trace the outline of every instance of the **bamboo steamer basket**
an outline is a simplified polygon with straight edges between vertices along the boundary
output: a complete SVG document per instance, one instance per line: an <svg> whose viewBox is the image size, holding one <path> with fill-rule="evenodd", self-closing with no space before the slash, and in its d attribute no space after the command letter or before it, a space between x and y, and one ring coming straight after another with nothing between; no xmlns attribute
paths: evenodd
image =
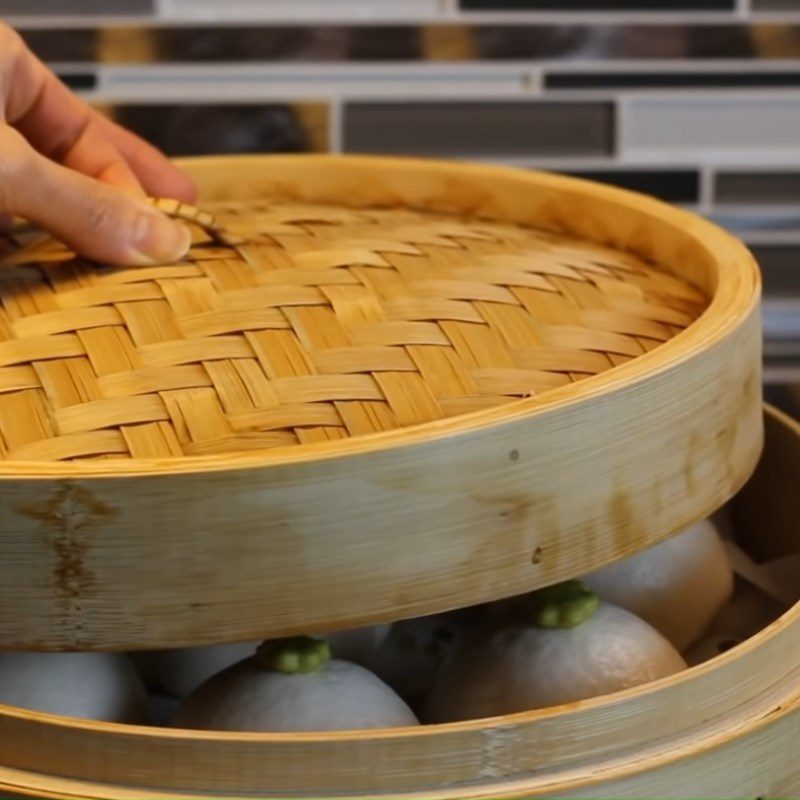
<svg viewBox="0 0 800 800"><path fill-rule="evenodd" d="M651 545L724 504L751 474L762 446L758 270L745 248L721 230L687 213L641 196L573 179L508 169L410 160L303 156L199 159L183 162L200 183L202 212L172 203L161 207L191 223L195 244L183 263L129 270L86 264L59 244L22 230L0 262L0 640L6 648L132 649L201 644L358 626L492 600L575 576Z"/></svg>
<svg viewBox="0 0 800 800"><path fill-rule="evenodd" d="M418 728L344 733L296 734L238 734L135 727L67 719L6 707L0 709L0 789L4 796L103 798L226 797L378 797L457 798L606 797L715 798L798 797L800 785L800 605L795 606L767 628L721 656L670 678L603 698L499 718ZM732 526L739 545L759 560L800 554L800 496L787 476L800 474L800 425L770 408L766 413L766 448L755 475L730 505Z"/></svg>

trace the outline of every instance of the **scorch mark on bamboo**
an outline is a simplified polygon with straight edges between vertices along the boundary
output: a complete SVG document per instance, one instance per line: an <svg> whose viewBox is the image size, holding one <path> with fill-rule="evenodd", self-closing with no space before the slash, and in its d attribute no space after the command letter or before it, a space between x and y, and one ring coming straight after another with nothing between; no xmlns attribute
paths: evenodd
<svg viewBox="0 0 800 800"><path fill-rule="evenodd" d="M90 543L82 533L116 513L114 509L98 500L85 488L68 483L60 486L50 498L38 503L17 507L18 513L38 522L45 533L47 541L56 556L53 573L56 589L62 597L75 600L81 596L92 586L94 575L86 565L85 559Z"/></svg>
<svg viewBox="0 0 800 800"><path fill-rule="evenodd" d="M690 496L694 494L697 488L697 481L695 464L702 444L702 438L697 432L690 432L689 441L685 456L684 468L683 472L687 491Z"/></svg>
<svg viewBox="0 0 800 800"><path fill-rule="evenodd" d="M617 485L614 489L610 499L609 511L613 527L613 536L622 553L632 553L637 545L646 535L645 524L636 514L633 507L629 491Z"/></svg>

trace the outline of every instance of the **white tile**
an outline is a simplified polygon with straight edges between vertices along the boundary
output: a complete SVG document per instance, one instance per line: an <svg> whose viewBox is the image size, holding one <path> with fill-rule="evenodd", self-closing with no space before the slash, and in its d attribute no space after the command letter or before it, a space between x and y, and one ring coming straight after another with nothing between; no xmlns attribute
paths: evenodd
<svg viewBox="0 0 800 800"><path fill-rule="evenodd" d="M396 66L381 64L313 64L256 63L250 64L207 64L105 65L99 69L100 85L93 98L107 102L186 101L201 99L210 102L236 102L244 100L284 99L291 100L332 98L388 100L433 97L443 99L465 97L489 102L502 98L527 97L540 92L541 78L536 68L529 65L472 63L406 64Z"/></svg>
<svg viewBox="0 0 800 800"><path fill-rule="evenodd" d="M446 6L438 0L351 0L241 0L160 0L160 14L165 19L230 21L241 20L329 22L425 19L437 19L443 12Z"/></svg>
<svg viewBox="0 0 800 800"><path fill-rule="evenodd" d="M795 92L764 96L749 92L726 96L707 95L657 98L645 97L626 98L623 139L626 157L652 160L703 159L710 163L733 163L751 158L761 162L800 156L800 95Z"/></svg>

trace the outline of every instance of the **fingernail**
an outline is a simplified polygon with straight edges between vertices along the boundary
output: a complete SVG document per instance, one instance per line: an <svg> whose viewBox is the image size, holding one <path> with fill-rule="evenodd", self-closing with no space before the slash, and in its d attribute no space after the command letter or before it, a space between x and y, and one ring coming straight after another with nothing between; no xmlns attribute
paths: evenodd
<svg viewBox="0 0 800 800"><path fill-rule="evenodd" d="M157 211L149 210L140 215L132 245L132 262L142 266L173 263L181 259L188 251L191 244L191 234L187 227L180 223L174 221Z"/></svg>

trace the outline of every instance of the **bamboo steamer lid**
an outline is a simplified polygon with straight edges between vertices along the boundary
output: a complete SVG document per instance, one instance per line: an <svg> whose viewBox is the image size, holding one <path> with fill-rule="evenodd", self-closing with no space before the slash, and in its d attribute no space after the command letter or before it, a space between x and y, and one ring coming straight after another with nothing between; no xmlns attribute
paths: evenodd
<svg viewBox="0 0 800 800"><path fill-rule="evenodd" d="M276 202L227 204L216 217L170 200L155 204L194 228L194 245L183 264L145 269L96 268L51 242L24 247L8 257L1 278L7 335L0 353L6 386L0 401L3 458L12 461L65 461L87 458L164 459L183 456L223 455L336 441L435 422L546 393L605 372L660 346L697 320L708 305L702 291L638 257L572 237L511 225L401 209L352 210L333 206Z"/></svg>
<svg viewBox="0 0 800 800"><path fill-rule="evenodd" d="M87 263L51 239L23 229L5 251L0 275L0 578L15 607L0 603L0 639L8 646L125 647L187 644L352 625L466 605L573 576L653 543L722 504L751 473L761 446L757 269L744 247L708 223L643 197L565 178L452 164L351 158L269 157L197 160L188 164L201 181L203 211L162 200L161 208L191 225L193 247L182 263L130 270Z"/></svg>

